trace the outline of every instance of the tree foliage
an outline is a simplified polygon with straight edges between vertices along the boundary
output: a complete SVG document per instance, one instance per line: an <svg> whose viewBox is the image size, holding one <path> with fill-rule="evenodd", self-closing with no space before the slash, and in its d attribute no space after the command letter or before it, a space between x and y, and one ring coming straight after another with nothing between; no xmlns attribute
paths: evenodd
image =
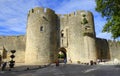
<svg viewBox="0 0 120 76"><path fill-rule="evenodd" d="M102 16L102 17L106 17L107 22L104 26L102 31L104 32L108 32L112 34L112 36L114 39L120 37L120 0L96 0L96 6L97 4L96 9L96 11L100 12Z"/></svg>

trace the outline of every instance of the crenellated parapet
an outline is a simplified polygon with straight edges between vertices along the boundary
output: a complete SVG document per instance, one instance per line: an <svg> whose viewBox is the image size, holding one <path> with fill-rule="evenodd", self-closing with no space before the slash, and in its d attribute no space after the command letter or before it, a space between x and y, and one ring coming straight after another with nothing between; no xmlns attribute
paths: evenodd
<svg viewBox="0 0 120 76"><path fill-rule="evenodd" d="M96 41L99 42L100 46L101 44L102 46L103 42L108 44L109 46L110 47L119 46L120 48L120 41L110 40L105 39L101 38L96 38ZM115 48L116 48L117 47L115 47Z"/></svg>
<svg viewBox="0 0 120 76"><path fill-rule="evenodd" d="M53 20L54 18L54 22L52 23L56 22L57 18L57 16L54 11L49 8L36 7L36 8L31 9L28 14L28 22L30 22L26 25L33 24L34 26L34 23L41 22L43 22L45 20L47 22L53 21L52 18Z"/></svg>
<svg viewBox="0 0 120 76"><path fill-rule="evenodd" d="M110 40L108 40L109 46L112 47L120 47L120 41Z"/></svg>
<svg viewBox="0 0 120 76"><path fill-rule="evenodd" d="M90 14L88 13L92 13L89 11L80 10L67 14L57 14L60 18L73 17L81 16L81 18L83 14L84 15L88 16Z"/></svg>
<svg viewBox="0 0 120 76"><path fill-rule="evenodd" d="M93 14L89 11L82 11L84 10L80 11L81 10L67 14L62 15L58 15L61 21L63 21L63 24L66 20L67 22L67 24L72 25L70 24L74 24L74 26L80 26L81 30L82 33L83 31L83 35L87 35L95 37L95 30L94 25Z"/></svg>
<svg viewBox="0 0 120 76"><path fill-rule="evenodd" d="M0 36L0 39L19 39L20 38L21 39L25 37L24 35L21 35L17 36Z"/></svg>
<svg viewBox="0 0 120 76"><path fill-rule="evenodd" d="M31 14L39 14L43 13L50 14L55 14L55 12L49 8L36 7L36 8L30 10L28 14L29 17Z"/></svg>

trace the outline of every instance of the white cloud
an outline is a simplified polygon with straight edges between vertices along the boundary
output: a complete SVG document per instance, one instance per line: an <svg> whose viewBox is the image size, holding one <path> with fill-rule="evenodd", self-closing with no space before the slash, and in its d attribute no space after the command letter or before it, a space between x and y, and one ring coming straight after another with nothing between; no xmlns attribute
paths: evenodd
<svg viewBox="0 0 120 76"><path fill-rule="evenodd" d="M41 6L51 8L56 11L56 13L62 14L67 13L68 13L78 10L88 10L92 12L93 12L94 15L96 34L97 35L95 36L104 38L109 37L106 39L109 39L111 35L106 33L101 33L103 26L105 23L106 22L105 19L101 18L100 14L95 11L95 5L96 7L95 0L28 0L30 1L26 0L0 0L0 10L1 8L0 13L0 35L7 35L11 33L11 35L25 34L26 28L27 18L27 14L30 9L36 7ZM14 32L16 33L13 33Z"/></svg>
<svg viewBox="0 0 120 76"><path fill-rule="evenodd" d="M17 32L15 33L11 33L12 34L16 35L17 34L25 34L26 27L27 17L28 10L35 6L37 2L37 1L32 0L28 1L25 3L25 0L18 0L20 1L16 0L0 0L0 10L1 8L0 13L1 13L0 16L0 30L3 30L1 31L0 32L1 32L0 35L4 35L2 34L8 35L8 31L10 35L10 33L10 32Z"/></svg>

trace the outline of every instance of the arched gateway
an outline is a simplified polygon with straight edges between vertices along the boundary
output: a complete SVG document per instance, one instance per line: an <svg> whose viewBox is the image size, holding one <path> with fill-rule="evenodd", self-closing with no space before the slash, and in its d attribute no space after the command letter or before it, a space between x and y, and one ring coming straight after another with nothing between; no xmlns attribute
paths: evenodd
<svg viewBox="0 0 120 76"><path fill-rule="evenodd" d="M58 56L59 62L64 62L64 60L67 60L67 52L65 48L64 47L60 47L62 48L59 48Z"/></svg>

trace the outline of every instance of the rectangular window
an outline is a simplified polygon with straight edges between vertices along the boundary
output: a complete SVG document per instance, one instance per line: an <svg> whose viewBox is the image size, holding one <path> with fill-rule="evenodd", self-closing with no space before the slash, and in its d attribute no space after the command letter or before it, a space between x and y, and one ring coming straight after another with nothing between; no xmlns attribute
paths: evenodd
<svg viewBox="0 0 120 76"><path fill-rule="evenodd" d="M40 29L40 31L43 31L43 26L41 26Z"/></svg>

